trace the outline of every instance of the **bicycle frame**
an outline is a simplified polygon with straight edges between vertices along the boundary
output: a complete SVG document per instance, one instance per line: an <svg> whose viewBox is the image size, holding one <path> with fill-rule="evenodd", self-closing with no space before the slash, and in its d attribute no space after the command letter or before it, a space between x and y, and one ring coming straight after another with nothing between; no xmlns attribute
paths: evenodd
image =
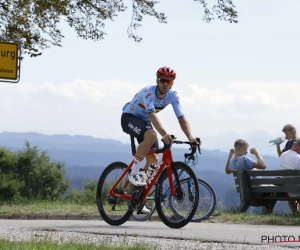
<svg viewBox="0 0 300 250"><path fill-rule="evenodd" d="M153 173L151 177L147 180L147 184L144 191L143 192L143 201L145 204L148 195L151 189L166 166L167 170L167 173L169 181L171 194L173 196L175 196L174 183L173 185L172 175L172 171L171 166L173 161L172 154L169 146L168 148L156 150L150 150L147 154L162 152L163 154L161 163L159 167ZM134 161L132 159L132 161L125 170L122 174L117 181L109 191L110 195L119 197L126 200L131 200L131 195L129 194L120 194L114 191L115 189L127 173L128 173L132 166ZM127 179L123 188L126 188L129 183Z"/></svg>
<svg viewBox="0 0 300 250"><path fill-rule="evenodd" d="M188 159L189 156L193 156L195 154L193 153L189 154L185 154L186 158L185 156L185 163L191 167L190 165L190 161L194 161L190 159ZM167 197L169 195L170 191L170 186L165 192L163 196L163 197ZM192 183L191 179L188 183L188 188L190 189L192 184L190 183ZM147 200L154 200L154 197L146 197ZM179 178L182 174L183 172L181 169L178 174ZM174 187L174 184L176 184L174 179L173 184ZM149 191L150 193L151 188ZM200 153L200 150L199 151Z"/></svg>

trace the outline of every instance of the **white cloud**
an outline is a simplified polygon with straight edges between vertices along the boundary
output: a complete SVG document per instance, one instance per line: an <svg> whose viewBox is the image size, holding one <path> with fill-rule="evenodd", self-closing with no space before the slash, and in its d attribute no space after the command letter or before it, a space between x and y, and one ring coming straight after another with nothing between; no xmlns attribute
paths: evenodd
<svg viewBox="0 0 300 250"><path fill-rule="evenodd" d="M297 96L300 90L300 84L292 83L273 84L269 83L254 83L250 82L248 83L239 83L227 85L222 89L212 91L199 87L195 85L191 85L184 89L183 94L188 94L190 99L194 100L200 100L194 105L205 107L206 110L210 111L227 110L228 113L232 113L232 111L245 111L253 113L260 113L264 110L270 110L273 112L287 110L285 111L293 117L293 112L298 112L298 106L300 102L297 98ZM188 91L189 87L193 91Z"/></svg>
<svg viewBox="0 0 300 250"><path fill-rule="evenodd" d="M128 136L121 131L120 120L121 110L124 104L130 100L146 83L135 84L130 82L123 82L118 80L102 81L74 80L73 82L59 83L46 82L38 84L24 83L12 84L4 83L0 85L0 100L1 116L0 131L33 131L45 133L60 133L92 135L97 137L123 139L127 140ZM245 133L258 128L272 133L281 132L282 125L293 122L296 126L298 122L300 100L297 95L300 91L300 83L256 83L250 82L226 85L216 90L200 87L195 84L180 86L174 85L174 89L178 91L183 109L189 120L195 136L218 134L229 130L239 133ZM181 131L171 107L167 107L164 111L158 114L167 130L181 137L185 136Z"/></svg>

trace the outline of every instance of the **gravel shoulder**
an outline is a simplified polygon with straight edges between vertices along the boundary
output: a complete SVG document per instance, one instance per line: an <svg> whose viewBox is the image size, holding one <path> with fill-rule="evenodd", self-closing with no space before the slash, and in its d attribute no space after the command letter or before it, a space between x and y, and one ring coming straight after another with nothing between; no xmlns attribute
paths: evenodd
<svg viewBox="0 0 300 250"><path fill-rule="evenodd" d="M0 227L0 238L7 239L11 241L28 241L32 240L36 241L45 240L49 240L60 243L64 242L91 243L100 244L104 243L109 245L118 246L129 246L138 242L146 245L153 249L160 250L167 249L165 250L178 249L182 250L189 249L220 249L224 250L231 249L251 250L258 249L273 249L277 250L290 249L299 249L299 247L287 246L262 245L246 244L238 244L222 242L204 242L200 240L184 240L165 238L146 237L142 236L114 235L107 235L91 233L71 232L38 228L10 227Z"/></svg>

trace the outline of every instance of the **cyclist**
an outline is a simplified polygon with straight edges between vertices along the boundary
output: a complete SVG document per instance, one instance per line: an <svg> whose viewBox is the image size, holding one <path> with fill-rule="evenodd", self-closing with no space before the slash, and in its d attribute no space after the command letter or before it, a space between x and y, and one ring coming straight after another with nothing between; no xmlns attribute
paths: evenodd
<svg viewBox="0 0 300 250"><path fill-rule="evenodd" d="M128 178L131 183L136 186L146 186L146 180L139 175L140 165L146 155L146 164L143 171L147 171L149 166L158 162L158 154L146 154L151 149L159 149L157 134L153 128L154 127L162 137L163 141L167 144L172 143L172 138L163 127L156 113L164 109L167 105L171 104L179 122L181 128L187 137L190 143L199 144L193 136L192 136L189 123L184 115L180 104L180 100L176 91L171 90L177 73L169 67L164 66L158 69L156 73L156 81L157 85L152 86L148 86L142 89L134 96L132 100L124 105L121 120L121 125L124 132L136 138L139 144L131 171Z"/></svg>

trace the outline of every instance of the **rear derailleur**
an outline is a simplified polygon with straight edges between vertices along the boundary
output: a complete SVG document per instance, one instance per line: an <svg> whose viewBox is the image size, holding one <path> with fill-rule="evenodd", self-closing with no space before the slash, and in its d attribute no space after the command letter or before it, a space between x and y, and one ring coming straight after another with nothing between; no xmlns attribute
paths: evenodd
<svg viewBox="0 0 300 250"><path fill-rule="evenodd" d="M106 197L106 201L107 201L109 205L112 205L112 211L115 211L115 207L117 203L117 198L119 198L115 196L111 196L109 193ZM114 192L118 194L125 194L127 193L125 189L120 188L116 188L115 190L114 188Z"/></svg>

